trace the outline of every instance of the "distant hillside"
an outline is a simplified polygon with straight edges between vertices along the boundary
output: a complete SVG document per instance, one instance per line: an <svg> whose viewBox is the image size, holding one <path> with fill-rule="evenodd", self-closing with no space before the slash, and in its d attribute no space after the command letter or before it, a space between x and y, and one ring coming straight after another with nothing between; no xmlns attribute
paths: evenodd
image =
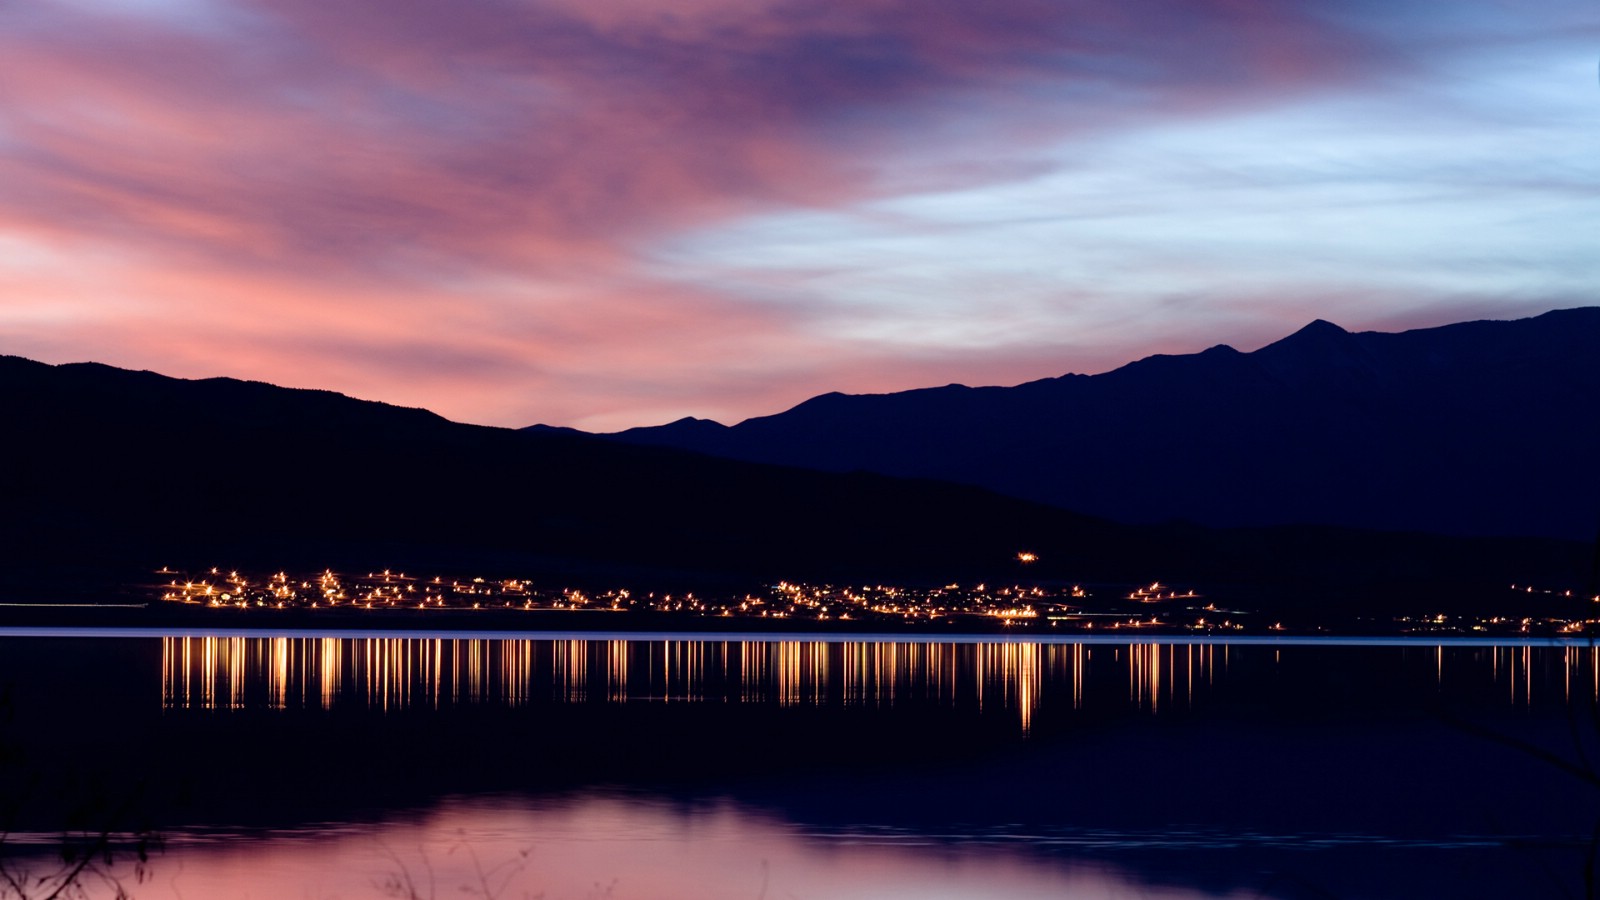
<svg viewBox="0 0 1600 900"><path fill-rule="evenodd" d="M843 476L713 459L675 451L625 446L578 434L535 434L451 423L429 412L231 379L189 381L89 364L55 366L0 356L0 559L5 571L63 571L73 578L129 564L442 565L608 578L688 579L924 572L935 579L1005 564L1021 545L1042 542L1118 543L1117 528L1083 517L970 488L865 475Z"/></svg>
<svg viewBox="0 0 1600 900"><path fill-rule="evenodd" d="M866 474L836 474L740 462L561 433L526 433L452 423L428 412L230 379L187 381L90 364L55 366L0 356L0 598L101 599L160 565L388 567L540 577L611 585L748 584L750 579L898 579L922 583L1019 577L1124 582L1160 578L1233 589L1286 602L1378 603L1387 598L1454 598L1518 579L1578 582L1587 567L1586 547L1562 542L1459 540L1321 528L1214 530L1185 526L1124 526L971 487ZM1042 559L1023 573L1013 556L1025 548Z"/></svg>
<svg viewBox="0 0 1600 900"><path fill-rule="evenodd" d="M1519 321L1482 321L1400 333L1349 333L1324 320L1250 354L1221 345L1193 355L1154 356L1096 376L1068 375L1007 388L950 386L883 395L824 394L783 413L726 427L699 419L609 435L618 442L683 448L725 457L837 471L867 471L964 483L1123 522L1187 520L1217 527L1310 523L1460 535L1531 535L1592 541L1600 522L1600 307L1558 311Z"/></svg>

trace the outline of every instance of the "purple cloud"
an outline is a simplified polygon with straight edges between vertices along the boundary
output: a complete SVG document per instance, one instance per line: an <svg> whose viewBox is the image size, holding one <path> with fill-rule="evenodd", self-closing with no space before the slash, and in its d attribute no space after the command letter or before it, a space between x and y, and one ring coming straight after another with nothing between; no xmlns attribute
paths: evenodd
<svg viewBox="0 0 1600 900"><path fill-rule="evenodd" d="M481 420L619 421L686 411L756 414L823 388L887 389L915 378L941 383L947 356L830 338L810 301L756 303L662 264L659 249L683 236L787 211L844 211L910 194L1023 182L1064 163L1043 153L1066 139L1256 109L1381 80L1418 65L1399 38L1333 4L1158 1L1135 8L1109 0L688 2L363 2L191 0L109 7L39 3L0 9L0 237L59 262L13 272L6 286L15 299L0 328L12 345L195 374L227 374L345 389ZM1003 377L999 352L955 367Z"/></svg>

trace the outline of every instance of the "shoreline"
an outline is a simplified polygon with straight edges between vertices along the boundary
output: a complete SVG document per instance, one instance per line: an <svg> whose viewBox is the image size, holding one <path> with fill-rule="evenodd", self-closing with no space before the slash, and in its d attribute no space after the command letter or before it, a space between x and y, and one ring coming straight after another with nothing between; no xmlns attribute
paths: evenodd
<svg viewBox="0 0 1600 900"><path fill-rule="evenodd" d="M931 622L886 623L882 621L721 616L629 611L522 609L338 610L210 608L153 602L141 604L0 604L0 637L151 637L176 636L334 638L405 638L428 635L462 639L606 640L725 640L737 637L756 640L948 642L1007 642L1111 644L1204 644L1376 643L1491 646L1595 646L1594 635L1542 632L1473 634L1446 627L1424 632L1403 630L1393 623L1373 620L1334 621L1318 625L1200 630L1169 625L1090 628L1042 619L1013 620L1009 625L984 615L958 615Z"/></svg>

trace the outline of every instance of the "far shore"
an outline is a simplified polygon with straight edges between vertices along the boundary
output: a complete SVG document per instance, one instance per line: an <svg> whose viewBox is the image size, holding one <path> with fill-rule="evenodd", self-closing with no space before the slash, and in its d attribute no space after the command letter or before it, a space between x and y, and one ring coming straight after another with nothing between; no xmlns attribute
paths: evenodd
<svg viewBox="0 0 1600 900"><path fill-rule="evenodd" d="M902 621L726 616L638 611L524 609L245 609L169 603L0 603L0 636L98 634L122 633L130 635L195 634L217 635L395 637L428 634L465 638L604 639L719 639L734 635L813 640L884 638L959 640L1017 639L1099 643L1247 641L1272 643L1347 639L1470 644L1593 643L1594 637L1547 629L1486 631L1368 618L1353 618L1317 624L1262 622L1229 629L1199 630L1180 626L1109 624L1047 618L1003 620L983 615L953 615L930 621Z"/></svg>

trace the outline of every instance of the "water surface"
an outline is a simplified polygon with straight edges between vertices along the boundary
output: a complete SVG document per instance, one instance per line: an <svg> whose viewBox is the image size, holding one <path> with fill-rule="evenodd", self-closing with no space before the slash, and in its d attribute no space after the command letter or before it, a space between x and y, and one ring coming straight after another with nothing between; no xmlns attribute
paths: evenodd
<svg viewBox="0 0 1600 900"><path fill-rule="evenodd" d="M135 897L358 897L395 895L456 896L467 887L505 897L917 897L1514 896L1577 890L1590 834L1600 817L1594 789L1551 760L1582 766L1596 750L1597 649L1581 643L1354 641L1031 641L835 637L390 635L195 633L97 635L34 632L0 636L0 683L8 692L12 784L30 783L10 852L50 847L60 810L92 800L159 828L169 840Z"/></svg>

